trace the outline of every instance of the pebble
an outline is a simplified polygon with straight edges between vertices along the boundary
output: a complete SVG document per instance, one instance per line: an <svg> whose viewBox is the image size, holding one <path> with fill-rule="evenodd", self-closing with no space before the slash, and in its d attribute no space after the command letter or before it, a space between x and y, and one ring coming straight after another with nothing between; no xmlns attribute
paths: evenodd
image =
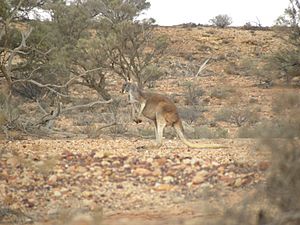
<svg viewBox="0 0 300 225"><path fill-rule="evenodd" d="M138 168L134 170L134 174L138 176L148 176L152 175L152 172L150 170L143 168Z"/></svg>
<svg viewBox="0 0 300 225"><path fill-rule="evenodd" d="M208 176L208 172L205 170L203 170L197 173L196 174L193 178L192 181L193 184L199 184L205 181L206 179L207 174Z"/></svg>
<svg viewBox="0 0 300 225"><path fill-rule="evenodd" d="M57 197L61 197L62 195L63 194L59 191L54 191L54 196Z"/></svg>

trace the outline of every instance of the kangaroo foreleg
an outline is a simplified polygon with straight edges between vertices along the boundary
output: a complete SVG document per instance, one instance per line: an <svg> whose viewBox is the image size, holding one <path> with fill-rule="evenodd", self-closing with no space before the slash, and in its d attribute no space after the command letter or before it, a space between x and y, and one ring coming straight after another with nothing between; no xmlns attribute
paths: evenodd
<svg viewBox="0 0 300 225"><path fill-rule="evenodd" d="M140 104L140 110L139 108L138 114L134 119L135 122L137 123L141 123L142 122L141 115L142 117L142 113L146 104L147 103L143 102Z"/></svg>

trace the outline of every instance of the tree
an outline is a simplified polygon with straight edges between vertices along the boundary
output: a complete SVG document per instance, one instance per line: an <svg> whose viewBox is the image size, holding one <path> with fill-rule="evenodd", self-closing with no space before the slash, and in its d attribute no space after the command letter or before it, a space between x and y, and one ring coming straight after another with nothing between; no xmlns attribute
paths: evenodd
<svg viewBox="0 0 300 225"><path fill-rule="evenodd" d="M209 20L209 22L215 26L219 27L224 28L230 25L231 23L232 25L232 18L229 16L225 14L220 14Z"/></svg>
<svg viewBox="0 0 300 225"><path fill-rule="evenodd" d="M139 21L135 19L145 10L148 9L150 5L145 0L141 1L132 0L130 1L123 1L119 0L115 1L107 1L102 1L102 10L98 17L96 29L97 33L96 36L99 42L99 51L103 52L105 58L109 59L109 68L113 70L120 77L125 80L136 80L140 86L142 86L160 73L159 69L155 66L162 56L167 46L167 39L162 36L155 36L153 31L154 27L153 25L154 21L153 19Z"/></svg>

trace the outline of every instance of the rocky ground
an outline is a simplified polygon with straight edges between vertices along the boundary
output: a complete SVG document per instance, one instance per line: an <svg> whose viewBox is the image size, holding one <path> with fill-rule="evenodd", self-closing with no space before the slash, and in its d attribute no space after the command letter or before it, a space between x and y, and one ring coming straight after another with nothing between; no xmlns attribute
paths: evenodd
<svg viewBox="0 0 300 225"><path fill-rule="evenodd" d="M181 144L178 140L165 140L164 146L159 149L147 149L143 147L151 144L152 140L101 138L102 139L72 140L30 140L9 142L1 141L0 150L1 155L0 162L0 198L3 205L12 210L1 217L2 222L31 221L35 224L63 224L68 223L77 215L89 213L80 219L86 221L98 220L105 224L140 224L141 220L145 224L186 224L181 221L196 222L210 218L209 206L219 209L213 211L216 215L221 214L223 204L233 205L241 200L265 180L266 171L269 167L268 154L262 146L252 139L236 139L196 140L200 143L217 143L230 147L225 149L189 149Z"/></svg>

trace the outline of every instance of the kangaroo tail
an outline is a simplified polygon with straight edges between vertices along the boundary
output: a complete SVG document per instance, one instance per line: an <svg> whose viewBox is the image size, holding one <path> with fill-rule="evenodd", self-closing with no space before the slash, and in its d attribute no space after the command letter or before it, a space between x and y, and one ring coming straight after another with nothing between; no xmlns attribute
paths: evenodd
<svg viewBox="0 0 300 225"><path fill-rule="evenodd" d="M223 148L227 148L226 146L210 144L208 145L203 145L190 142L188 139L186 139L183 133L183 129L182 122L181 120L178 120L173 126L177 134L182 142L186 145L191 148L199 148L197 149L203 148L214 149Z"/></svg>

